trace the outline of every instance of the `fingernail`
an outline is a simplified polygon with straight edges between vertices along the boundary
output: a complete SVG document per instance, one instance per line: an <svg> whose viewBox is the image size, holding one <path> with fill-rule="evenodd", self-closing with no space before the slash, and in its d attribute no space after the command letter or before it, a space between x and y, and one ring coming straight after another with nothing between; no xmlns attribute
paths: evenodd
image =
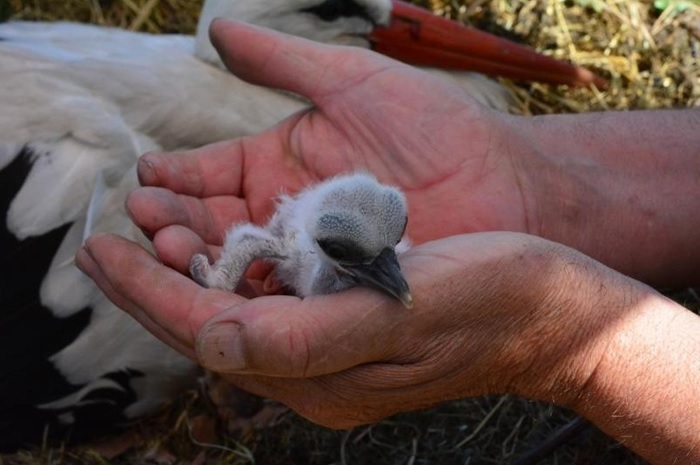
<svg viewBox="0 0 700 465"><path fill-rule="evenodd" d="M141 155L138 161L137 174L140 185L148 185L149 182L153 182L151 178L156 178L156 169L152 152Z"/></svg>
<svg viewBox="0 0 700 465"><path fill-rule="evenodd" d="M90 242L91 236L86 238L85 238L82 244L81 250L85 253L91 260L92 258L92 254L88 242Z"/></svg>
<svg viewBox="0 0 700 465"><path fill-rule="evenodd" d="M139 168L145 170L153 170L154 168L153 155L151 152L147 152L142 155L138 160Z"/></svg>
<svg viewBox="0 0 700 465"><path fill-rule="evenodd" d="M220 323L213 324L208 328L199 336L197 344L197 355L202 366L210 370L220 372L238 372L246 369L247 366L241 342L241 325L234 323Z"/></svg>

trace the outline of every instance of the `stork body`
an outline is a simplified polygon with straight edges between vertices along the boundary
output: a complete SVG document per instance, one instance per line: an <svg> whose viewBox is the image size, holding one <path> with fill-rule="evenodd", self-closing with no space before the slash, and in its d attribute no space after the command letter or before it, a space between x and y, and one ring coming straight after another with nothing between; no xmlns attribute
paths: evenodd
<svg viewBox="0 0 700 465"><path fill-rule="evenodd" d="M88 232L109 231L149 245L122 209L127 193L138 186L134 165L141 154L151 150L186 148L258 132L308 105L303 99L249 85L193 55L195 40L190 37L163 37L84 25L12 23L0 25L0 168L3 215L0 256L4 266L0 272L2 362L0 416L0 449L10 449L27 441L40 441L47 425L50 437L62 438L70 431L75 440L108 430L157 409L196 380L198 369L192 362L160 342L105 298L96 286L73 266L73 257ZM17 268L18 261L34 265L39 258L43 265Z"/></svg>

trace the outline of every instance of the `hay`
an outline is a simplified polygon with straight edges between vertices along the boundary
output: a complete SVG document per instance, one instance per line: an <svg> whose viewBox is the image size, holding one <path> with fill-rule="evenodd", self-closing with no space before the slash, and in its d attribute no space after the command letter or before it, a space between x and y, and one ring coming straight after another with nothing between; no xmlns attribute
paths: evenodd
<svg viewBox="0 0 700 465"><path fill-rule="evenodd" d="M495 32L508 30L508 35L546 54L590 68L609 80L608 90L555 88L541 84L517 85L506 83L519 98L521 111L527 114L680 107L700 105L700 2L669 2L664 10L657 9L652 1L608 0L589 0L563 1L557 0L483 1L465 2L433 0L428 4L439 13Z"/></svg>
<svg viewBox="0 0 700 465"><path fill-rule="evenodd" d="M157 33L183 33L190 34L194 33L203 0L64 0L60 1L50 0L8 0L13 12L11 19L15 19L39 21L51 21L66 20L118 27L130 30Z"/></svg>

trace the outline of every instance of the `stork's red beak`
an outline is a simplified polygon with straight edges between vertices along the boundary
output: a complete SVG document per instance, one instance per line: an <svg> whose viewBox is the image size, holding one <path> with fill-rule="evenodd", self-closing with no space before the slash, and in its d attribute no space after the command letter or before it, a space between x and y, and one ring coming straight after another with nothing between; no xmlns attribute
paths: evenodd
<svg viewBox="0 0 700 465"><path fill-rule="evenodd" d="M414 65L456 70L473 71L493 76L573 86L586 86L593 84L602 89L607 87L606 81L586 69L542 55L529 48L438 16L426 10L399 0L392 0L393 6L391 22L389 26L376 28L370 37L373 49L380 53Z"/></svg>

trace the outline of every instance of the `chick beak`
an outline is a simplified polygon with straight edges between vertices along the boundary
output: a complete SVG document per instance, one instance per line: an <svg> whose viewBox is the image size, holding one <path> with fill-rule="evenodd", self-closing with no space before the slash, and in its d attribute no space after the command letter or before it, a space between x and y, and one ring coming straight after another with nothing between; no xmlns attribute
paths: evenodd
<svg viewBox="0 0 700 465"><path fill-rule="evenodd" d="M401 271L395 251L390 248L385 248L373 261L367 264L344 264L343 269L355 279L358 285L372 288L388 294L398 300L407 308L413 307L413 300L407 283Z"/></svg>
<svg viewBox="0 0 700 465"><path fill-rule="evenodd" d="M607 82L586 69L541 54L529 48L484 32L438 16L427 10L399 0L392 0L392 13L389 25L377 26L370 36L373 50L413 65L475 72L519 80L535 81L573 86L588 86L592 84L602 89L606 88Z"/></svg>

